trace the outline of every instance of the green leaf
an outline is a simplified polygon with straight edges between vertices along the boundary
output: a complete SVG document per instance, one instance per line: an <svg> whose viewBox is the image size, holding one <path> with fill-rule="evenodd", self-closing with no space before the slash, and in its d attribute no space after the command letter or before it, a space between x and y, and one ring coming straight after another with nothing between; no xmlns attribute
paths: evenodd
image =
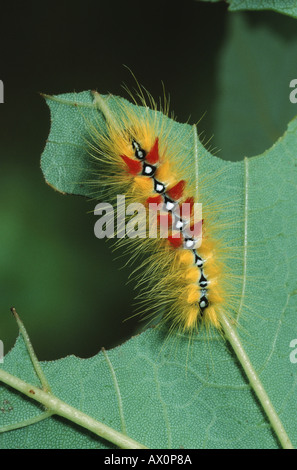
<svg viewBox="0 0 297 470"><path fill-rule="evenodd" d="M229 11L250 10L270 10L274 11L297 18L297 9L296 0L242 0L227 0L229 7ZM202 1L215 3L223 0L199 0Z"/></svg>
<svg viewBox="0 0 297 470"><path fill-rule="evenodd" d="M47 182L59 191L72 194L77 194L85 196L90 196L90 186L87 184L96 170L94 163L88 154L85 139L88 138L86 117L93 119L96 117L103 126L104 121L100 114L94 115L94 110L92 94L89 92L84 92L76 95L70 94L64 94L62 97L50 99L52 116L51 133L41 160L41 167Z"/></svg>
<svg viewBox="0 0 297 470"><path fill-rule="evenodd" d="M197 341L186 366L185 362L188 352L188 342L181 341L177 356L170 345L160 352L160 342L165 338L153 330L149 330L107 353L108 359L101 353L87 360L70 356L64 359L41 364L54 394L67 403L112 427L121 431L124 425L128 435L152 448L208 448L259 447L276 448L277 444L252 393L244 380L236 362L231 358L226 343L215 341L210 351L215 361L214 370L210 367L208 347ZM0 448L112 448L107 442L60 418L51 417L27 427L0 434ZM0 402L5 411L1 415L1 427L39 416L44 410L5 387L0 387ZM38 387L38 380L30 363L23 340L19 338L15 346L5 359L5 370ZM120 393L116 389L112 369L115 374ZM120 398L122 403L122 411L119 406ZM225 373L228 358L228 369Z"/></svg>
<svg viewBox="0 0 297 470"><path fill-rule="evenodd" d="M157 329L150 329L107 353L109 360L102 353L87 360L71 357L42 364L46 376L55 395L70 404L120 431L125 427L129 436L148 447L159 448L278 448L280 444L259 402L249 384L241 365L246 369L248 363L230 349L229 343L214 333L209 339L202 331L190 344L187 337L165 339L164 332ZM296 235L297 231L297 119L293 119L283 137L262 155L236 163L226 162L212 156L198 142L199 154L203 154L204 169L210 175L225 169L224 178L208 188L210 195L217 200L228 197L233 203L236 218L240 221L235 230L230 227L228 237L237 242L242 254L240 263L234 261L234 268L244 276L239 293L241 304L238 314L240 326L238 333L252 364L293 444L297 446L297 423L295 419L297 372L296 364L290 362L290 342L297 337L296 313L297 293ZM60 191L90 196L90 187L85 182L90 179L90 174L97 174L99 191L100 176L90 161L85 142L88 138L85 121L96 118L98 128L105 129L103 117L93 106L91 92L85 92L75 95L61 95L47 100L51 109L53 125L42 159L42 167L46 180ZM0 437L2 447L110 447L110 445L56 418L49 418L29 427L4 434ZM41 410L13 392L1 387L0 403L9 400L14 410L2 413L0 424L14 423L35 415ZM5 359L4 369L36 385L36 378L26 363L24 345L20 339ZM102 97L112 113L117 113L122 98ZM173 131L181 136L188 128L188 124L174 123ZM44 442L40 444L40 435L44 436ZM189 161L196 157L189 153Z"/></svg>

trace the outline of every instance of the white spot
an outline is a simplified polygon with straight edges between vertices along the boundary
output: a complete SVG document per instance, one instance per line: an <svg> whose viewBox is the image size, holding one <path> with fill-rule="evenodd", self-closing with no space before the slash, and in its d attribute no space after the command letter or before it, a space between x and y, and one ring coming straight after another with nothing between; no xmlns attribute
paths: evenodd
<svg viewBox="0 0 297 470"><path fill-rule="evenodd" d="M168 211L173 209L175 205L173 202L169 201L167 201L166 204L166 208Z"/></svg>
<svg viewBox="0 0 297 470"><path fill-rule="evenodd" d="M156 191L159 192L163 191L164 187L163 185L158 183L156 186Z"/></svg>
<svg viewBox="0 0 297 470"><path fill-rule="evenodd" d="M176 227L177 229L181 229L184 225L184 222L182 220L178 220L176 223Z"/></svg>
<svg viewBox="0 0 297 470"><path fill-rule="evenodd" d="M185 244L186 248L190 249L194 247L195 243L195 241L191 239L187 239L186 241L185 239Z"/></svg>
<svg viewBox="0 0 297 470"><path fill-rule="evenodd" d="M135 141L133 141L133 145L136 150L139 150L140 148L139 144Z"/></svg>
<svg viewBox="0 0 297 470"><path fill-rule="evenodd" d="M145 168L145 173L147 174L151 174L153 170L151 167L147 166Z"/></svg>

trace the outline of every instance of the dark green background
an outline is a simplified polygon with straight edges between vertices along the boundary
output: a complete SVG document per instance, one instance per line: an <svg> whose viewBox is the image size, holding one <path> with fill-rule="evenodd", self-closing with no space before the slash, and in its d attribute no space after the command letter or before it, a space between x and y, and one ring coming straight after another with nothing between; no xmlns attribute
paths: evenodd
<svg viewBox="0 0 297 470"><path fill-rule="evenodd" d="M253 139L257 124L251 118L248 126L242 126L239 134L232 126L223 136L219 131L225 120L217 110L223 91L221 86L222 50L229 33L229 16L244 15L252 30L262 24L282 40L280 54L286 55L286 41L297 40L295 20L270 12L228 13L225 4L209 4L192 1L154 1L146 2L86 1L42 2L33 1L1 7L0 32L0 77L5 87L5 103L0 106L1 205L0 256L0 338L4 341L6 350L13 345L18 330L8 309L14 304L26 325L40 359L52 359L72 353L85 357L95 354L103 346L110 347L130 336L139 326L135 319L122 323L133 311L133 284L125 285L131 269L120 269L124 262L117 259L105 242L94 237L94 203L76 196L62 196L45 184L39 162L49 130L49 111L39 93L55 94L92 89L126 96L121 86L124 81L132 89L134 80L123 64L131 68L139 81L157 98L162 92L161 80L171 96L171 106L180 121L196 122L207 111L200 125L207 138L215 134L212 145L222 148L222 157L232 159L263 152L285 130L287 121L296 113L296 108L286 100L285 111L276 114L278 123L274 134ZM233 64L231 81L239 84L232 99L232 106L236 107L240 96L247 92L237 65ZM273 74L267 77L268 82L278 83L278 77ZM268 66L276 59L272 52L271 57L264 56ZM270 94L267 99L268 104L273 103L275 97ZM297 78L287 75L285 87L290 79ZM244 106L241 113L248 112Z"/></svg>

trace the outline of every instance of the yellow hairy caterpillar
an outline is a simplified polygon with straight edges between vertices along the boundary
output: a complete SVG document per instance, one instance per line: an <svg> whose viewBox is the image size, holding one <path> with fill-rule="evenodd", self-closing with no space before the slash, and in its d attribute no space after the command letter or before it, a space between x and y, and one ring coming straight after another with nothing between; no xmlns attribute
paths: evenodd
<svg viewBox="0 0 297 470"><path fill-rule="evenodd" d="M139 281L142 311L149 311L151 315L162 306L164 311L163 318L171 331L176 330L182 333L192 333L198 330L200 324L221 329L220 317L222 313L227 314L234 306L232 288L235 278L229 270L227 261L230 251L223 245L221 231L225 228L216 221L221 203L214 204L207 196L207 184L215 184L214 180L208 181L207 174L199 174L199 162L200 156L197 147L198 136L196 126L189 126L189 133L182 136L172 132L172 120L166 115L157 110L156 106L151 100L152 110L147 106L143 98L142 106L132 106L123 100L116 114L109 108L109 99L94 92L96 107L104 116L106 123L105 132L94 123L88 125L92 140L89 144L91 148L90 152L100 166L100 183L103 187L104 199L115 205L118 195L123 195L130 203L142 203L148 216L146 220L150 220L150 213L158 207L161 213L156 217L159 230L164 225L169 229L167 235L154 238L144 237L118 240L130 246L131 258L136 259L140 253L145 257L140 266L144 269ZM202 204L202 216L197 219L194 215L194 208L197 203ZM192 153L196 155L195 162L187 157L189 141L193 146Z"/></svg>

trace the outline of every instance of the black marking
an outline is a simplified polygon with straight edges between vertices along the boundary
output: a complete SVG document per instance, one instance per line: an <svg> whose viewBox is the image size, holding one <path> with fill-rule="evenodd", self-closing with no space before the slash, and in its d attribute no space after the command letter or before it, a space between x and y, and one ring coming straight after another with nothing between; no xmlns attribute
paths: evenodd
<svg viewBox="0 0 297 470"><path fill-rule="evenodd" d="M145 159L146 155L146 152L143 150L137 150L135 153L135 157L139 159L140 160L141 160Z"/></svg>
<svg viewBox="0 0 297 470"><path fill-rule="evenodd" d="M140 150L140 146L133 138L132 142L132 146L134 150Z"/></svg>
<svg viewBox="0 0 297 470"><path fill-rule="evenodd" d="M167 211L171 211L175 208L176 204L175 201L172 200L165 195L164 198L165 207Z"/></svg>
<svg viewBox="0 0 297 470"><path fill-rule="evenodd" d="M204 261L195 251L194 255L195 253L195 263L198 267L202 267L204 262Z"/></svg>
<svg viewBox="0 0 297 470"><path fill-rule="evenodd" d="M156 170L156 167L148 164L147 163L143 163L142 174L143 175L153 177L154 174Z"/></svg>
<svg viewBox="0 0 297 470"><path fill-rule="evenodd" d="M200 299L199 301L199 305L201 313L202 315L204 311L208 306L209 304L207 297L204 294Z"/></svg>
<svg viewBox="0 0 297 470"><path fill-rule="evenodd" d="M134 139L132 142L132 146L135 151L135 157L140 160L144 160L146 156L146 153L141 147Z"/></svg>
<svg viewBox="0 0 297 470"><path fill-rule="evenodd" d="M154 189L157 193L161 194L164 193L165 189L165 185L157 180L155 178L154 181Z"/></svg>
<svg viewBox="0 0 297 470"><path fill-rule="evenodd" d="M185 238L184 241L184 247L188 249L190 249L194 248L195 244L196 243L194 239L190 238Z"/></svg>
<svg viewBox="0 0 297 470"><path fill-rule="evenodd" d="M207 287L208 283L208 282L204 275L203 274L202 269L201 271L201 276L199 280L199 283L200 287L205 288Z"/></svg>
<svg viewBox="0 0 297 470"><path fill-rule="evenodd" d="M182 231L184 227L185 223L183 220L178 217L178 218L175 219L174 224L174 229Z"/></svg>
<svg viewBox="0 0 297 470"><path fill-rule="evenodd" d="M155 179L154 175L156 171L156 166L150 165L144 161L142 167L142 175L151 177L154 181L154 190L159 194L163 194L165 210L172 213L174 217L174 229L179 230L185 235L183 232L184 228L187 224L179 215L175 213L177 202L171 199L164 193L166 188L165 184ZM195 247L196 240L189 237L184 237L184 248L192 250L195 258L195 264L200 270L200 274L199 285L201 289L200 298L198 303L201 317L202 317L205 309L209 306L209 302L207 298L207 287L209 283L203 272L203 266L205 262L197 253ZM132 139L132 145L135 155L138 160L144 160L147 154L146 150L143 150L138 142ZM0 407L0 411L4 412L6 411Z"/></svg>

